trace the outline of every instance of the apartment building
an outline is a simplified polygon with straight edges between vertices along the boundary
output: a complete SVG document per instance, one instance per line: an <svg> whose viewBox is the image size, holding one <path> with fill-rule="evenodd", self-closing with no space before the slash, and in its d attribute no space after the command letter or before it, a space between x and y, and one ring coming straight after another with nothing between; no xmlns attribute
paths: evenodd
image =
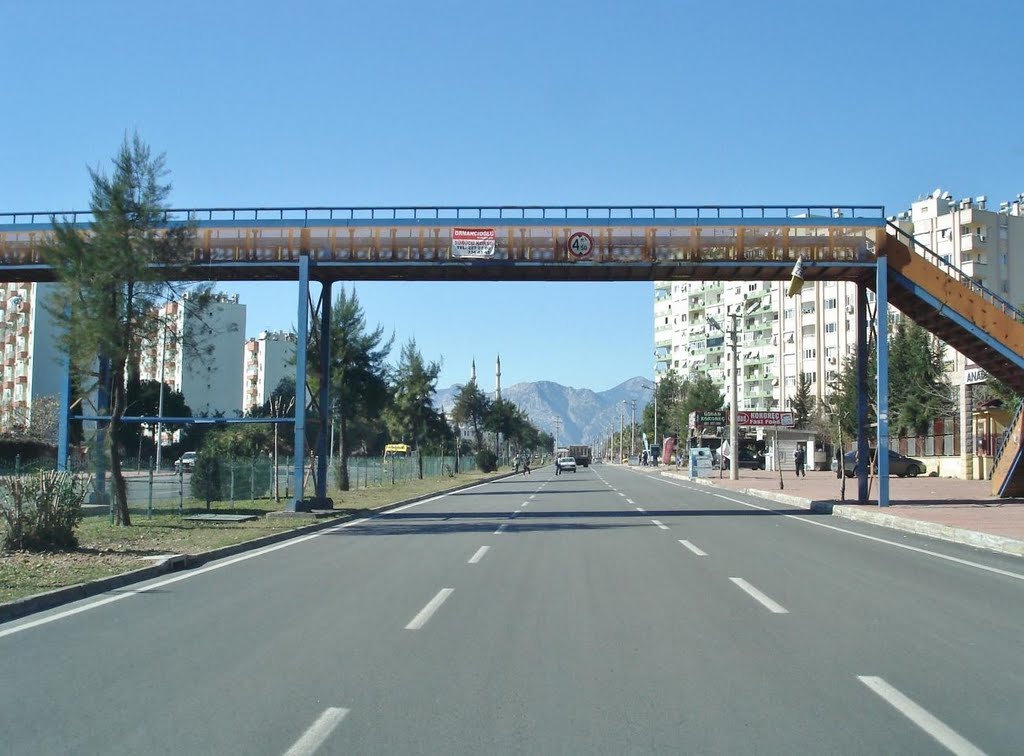
<svg viewBox="0 0 1024 756"><path fill-rule="evenodd" d="M181 300L169 302L158 310L165 327L144 345L140 365L140 377L144 380L161 380L173 389L182 393L194 415L213 415L219 413L231 418L243 407L243 358L245 339L246 305L239 303L238 295L217 294L209 305L201 310L193 299L186 294Z"/></svg>
<svg viewBox="0 0 1024 756"><path fill-rule="evenodd" d="M294 365L296 345L296 335L289 332L277 331L263 331L255 338L245 341L244 353L243 411L247 412L264 405L283 378L294 377Z"/></svg>
<svg viewBox="0 0 1024 756"><path fill-rule="evenodd" d="M59 325L46 309L46 303L55 291L55 284L25 282L21 283L0 283L0 343L4 347L0 364L0 428L9 429L15 426L29 426L34 401L42 397L60 395L62 377L65 373L57 339Z"/></svg>
<svg viewBox="0 0 1024 756"><path fill-rule="evenodd" d="M787 298L783 282L661 282L654 283L654 350L656 378L671 369L683 376L704 372L721 385L727 397L732 380L729 343L721 328L731 329L733 312L738 336L738 407L745 409L785 409L790 406L800 374L809 380L811 392L819 401L827 395L830 382L836 377L845 357L854 354L856 346L856 286L847 282L806 283L796 297ZM990 211L985 197L956 200L947 192L937 191L912 203L910 209L890 219L944 260L1018 307L1024 297L1024 194ZM961 433L970 427L970 409L965 386L980 379L974 365L950 349L949 378L961 396ZM873 307L874 293L868 292L869 309ZM965 436L959 448L970 448Z"/></svg>
<svg viewBox="0 0 1024 756"><path fill-rule="evenodd" d="M1000 203L997 209L990 209L985 196L956 199L951 193L937 189L928 196L914 201L909 209L889 219L944 261L955 267L979 284L1020 310L1024 297L1024 194ZM978 464L970 465L967 460L975 454L991 454L993 442L973 427L974 401L972 387L984 382L986 375L961 353L947 346L945 355L949 378L959 399L961 456L970 476L982 476L986 471Z"/></svg>
<svg viewBox="0 0 1024 756"><path fill-rule="evenodd" d="M842 360L855 346L856 289L843 282L806 283L797 297L786 296L787 283L779 282L655 282L655 372L657 377L672 369L681 375L706 374L721 384L727 397L732 381L731 336L725 332L735 328L737 336L737 381L738 407L754 410L787 409L795 395L800 375L807 377L812 394L820 400L826 395L828 382L837 376Z"/></svg>

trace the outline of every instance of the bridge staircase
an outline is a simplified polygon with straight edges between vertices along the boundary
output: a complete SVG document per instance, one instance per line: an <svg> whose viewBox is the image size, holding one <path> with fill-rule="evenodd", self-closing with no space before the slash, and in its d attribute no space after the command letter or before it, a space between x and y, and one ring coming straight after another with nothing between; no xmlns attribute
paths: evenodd
<svg viewBox="0 0 1024 756"><path fill-rule="evenodd" d="M1024 315L1006 302L890 224L889 234L880 252L888 257L888 300L899 310L1019 394L1024 395ZM1024 414L1019 409L996 456L992 479L992 494L1005 497L1024 495Z"/></svg>

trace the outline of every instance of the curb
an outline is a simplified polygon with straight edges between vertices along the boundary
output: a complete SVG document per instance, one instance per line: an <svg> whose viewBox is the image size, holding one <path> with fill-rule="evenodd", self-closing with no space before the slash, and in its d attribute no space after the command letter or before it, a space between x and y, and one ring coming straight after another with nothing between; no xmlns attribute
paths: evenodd
<svg viewBox="0 0 1024 756"><path fill-rule="evenodd" d="M942 524L912 519L879 512L864 510L858 507L849 505L834 505L832 514L841 518L868 523L896 530L966 545L985 550L1024 558L1024 541Z"/></svg>
<svg viewBox="0 0 1024 756"><path fill-rule="evenodd" d="M973 547L985 550L1024 558L1024 541L1007 537L874 511L866 510L857 506L840 504L830 500L813 500L760 489L746 488L736 492L842 518ZM718 488L713 481L662 471L663 475L714 488Z"/></svg>
<svg viewBox="0 0 1024 756"><path fill-rule="evenodd" d="M772 491L766 491L762 489L745 488L746 489L720 489L718 490L744 494L814 512L828 514L832 512L833 502L826 500L815 500ZM691 483L719 489L711 479L693 478L679 473L661 472L662 476L684 480Z"/></svg>
<svg viewBox="0 0 1024 756"><path fill-rule="evenodd" d="M214 561L327 529L360 517L356 514L346 514L328 520L192 555L172 554L158 564L87 582L60 588L0 604L0 623L6 622L87 598L119 588L159 577L170 572L199 567ZM386 504L366 511L376 514L438 496L447 495L471 487L510 477L516 473L507 473L488 478Z"/></svg>

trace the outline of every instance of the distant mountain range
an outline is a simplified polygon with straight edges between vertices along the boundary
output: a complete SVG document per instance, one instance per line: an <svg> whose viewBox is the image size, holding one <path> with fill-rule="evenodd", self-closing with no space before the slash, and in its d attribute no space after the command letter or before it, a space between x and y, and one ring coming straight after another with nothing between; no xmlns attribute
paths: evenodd
<svg viewBox="0 0 1024 756"><path fill-rule="evenodd" d="M628 428L633 407L622 404L636 399L636 421L640 422L644 407L653 400L652 381L641 377L634 377L602 393L584 388L579 389L545 381L515 384L502 390L502 397L516 404L538 428L553 435L556 433L556 420L561 420L561 429L556 436L560 444L583 443L593 444L613 430L617 433L622 415ZM434 399L435 406L443 408L449 414L460 386L455 385L438 391Z"/></svg>

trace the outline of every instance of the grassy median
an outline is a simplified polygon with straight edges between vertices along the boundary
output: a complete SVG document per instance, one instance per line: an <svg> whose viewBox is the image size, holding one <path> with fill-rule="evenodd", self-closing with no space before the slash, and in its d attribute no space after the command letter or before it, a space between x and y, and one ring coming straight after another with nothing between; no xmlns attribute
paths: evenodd
<svg viewBox="0 0 1024 756"><path fill-rule="evenodd" d="M238 523L207 523L181 520L178 515L177 502L154 503L153 518L147 519L145 507L132 507L132 527L113 526L105 514L92 514L84 518L77 530L79 549L65 553L38 553L22 552L0 553L0 603L46 591L138 569L152 564L145 557L166 554L196 554L308 525L316 521L313 517L267 518L267 513L282 511L285 503L260 498L254 502L214 502L210 511L221 514L254 514L259 519ZM473 472L454 477L404 481L391 486L332 493L334 507L341 514L357 514L396 502L491 478L496 475ZM184 515L207 513L205 502L185 499Z"/></svg>

